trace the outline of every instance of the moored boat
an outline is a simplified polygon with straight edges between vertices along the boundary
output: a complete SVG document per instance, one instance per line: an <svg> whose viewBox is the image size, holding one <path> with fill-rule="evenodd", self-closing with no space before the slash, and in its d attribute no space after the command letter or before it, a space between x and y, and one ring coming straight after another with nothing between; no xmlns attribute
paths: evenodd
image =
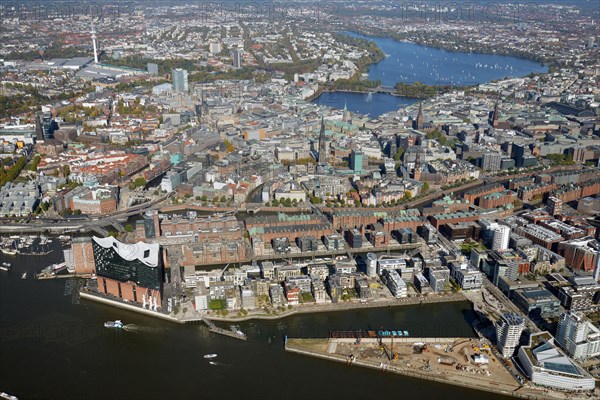
<svg viewBox="0 0 600 400"><path fill-rule="evenodd" d="M213 354L215 353L211 354L208 354L204 355L204 358L207 359L211 359L217 357L217 354Z"/></svg>

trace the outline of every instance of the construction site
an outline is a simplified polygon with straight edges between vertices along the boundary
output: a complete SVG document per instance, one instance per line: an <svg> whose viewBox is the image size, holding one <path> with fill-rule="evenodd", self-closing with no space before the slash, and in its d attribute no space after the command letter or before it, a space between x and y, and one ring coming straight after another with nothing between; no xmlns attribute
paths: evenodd
<svg viewBox="0 0 600 400"><path fill-rule="evenodd" d="M286 351L345 363L349 365L367 367L385 372L392 372L417 378L430 380L523 398L565 398L563 393L559 393L555 396L542 389L523 385L514 378L494 352L491 344L487 339L469 338L428 338L406 337L398 335L387 335L381 331L332 331L329 339L287 339L286 344Z"/></svg>

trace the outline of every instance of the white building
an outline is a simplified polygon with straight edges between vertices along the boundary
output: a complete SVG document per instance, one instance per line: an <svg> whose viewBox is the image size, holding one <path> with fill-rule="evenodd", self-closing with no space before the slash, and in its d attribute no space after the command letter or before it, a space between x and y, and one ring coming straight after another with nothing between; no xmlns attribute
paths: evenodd
<svg viewBox="0 0 600 400"><path fill-rule="evenodd" d="M170 171L162 178L161 183L161 190L165 191L165 192L169 193L176 189L180 184L181 183L180 176L177 172L173 171Z"/></svg>
<svg viewBox="0 0 600 400"><path fill-rule="evenodd" d="M483 284L483 274L478 270L472 268L469 264L465 263L457 264L451 264L450 273L452 280L464 290L480 289Z"/></svg>
<svg viewBox="0 0 600 400"><path fill-rule="evenodd" d="M600 356L600 330L580 312L569 311L562 314L559 320L556 336L556 342L565 350L567 354L575 359L586 359L592 357Z"/></svg>
<svg viewBox="0 0 600 400"><path fill-rule="evenodd" d="M201 311L208 310L209 306L208 298L208 294L204 293L195 296L195 307L197 311Z"/></svg>
<svg viewBox="0 0 600 400"><path fill-rule="evenodd" d="M531 335L529 345L519 348L518 355L518 359L525 372L534 384L565 390L594 390L595 386L595 380L591 375L577 365L559 350L554 343L554 338L547 332L544 332Z"/></svg>
<svg viewBox="0 0 600 400"><path fill-rule="evenodd" d="M511 313L504 313L496 323L496 334L498 347L503 357L508 358L513 356L518 345L520 337L525 325L524 320L519 314Z"/></svg>
<svg viewBox="0 0 600 400"><path fill-rule="evenodd" d="M494 224L491 229L493 233L492 244L492 249L495 250L500 251L508 249L510 232L510 227L504 225L498 224Z"/></svg>
<svg viewBox="0 0 600 400"><path fill-rule="evenodd" d="M384 269L382 273L382 278L383 282L387 285L393 295L397 298L407 297L407 286L398 273L394 270Z"/></svg>

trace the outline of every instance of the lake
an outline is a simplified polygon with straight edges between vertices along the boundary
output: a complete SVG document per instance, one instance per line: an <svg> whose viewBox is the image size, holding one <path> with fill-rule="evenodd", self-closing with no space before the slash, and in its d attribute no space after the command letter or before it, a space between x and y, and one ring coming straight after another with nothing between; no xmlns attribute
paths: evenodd
<svg viewBox="0 0 600 400"><path fill-rule="evenodd" d="M501 55L474 53L454 52L433 48L409 42L403 42L388 38L371 37L351 32L346 32L350 36L374 41L387 56L378 63L371 65L368 72L371 80L381 80L383 86L393 87L397 82L415 83L419 82L431 85L475 85L505 78L526 76L530 73L542 73L547 72L547 67L537 62L519 58Z"/></svg>
<svg viewBox="0 0 600 400"><path fill-rule="evenodd" d="M537 62L508 56L476 53L452 52L388 38L371 37L351 32L344 32L349 36L367 39L376 43L386 55L384 59L369 67L368 73L371 80L380 80L385 87L393 87L398 82L412 83L419 82L430 85L443 85L464 86L480 84L509 77L521 77L533 73L546 73L548 68ZM416 102L415 98L398 97L385 94L373 94L369 100L366 94L339 92L324 93L313 101L318 104L327 105L341 110L346 102L350 111L376 117L382 114Z"/></svg>

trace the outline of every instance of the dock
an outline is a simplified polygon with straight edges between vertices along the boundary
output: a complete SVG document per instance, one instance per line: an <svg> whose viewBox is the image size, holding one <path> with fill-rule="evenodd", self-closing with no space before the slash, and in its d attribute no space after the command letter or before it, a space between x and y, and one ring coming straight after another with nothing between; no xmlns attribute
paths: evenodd
<svg viewBox="0 0 600 400"><path fill-rule="evenodd" d="M227 336L245 341L247 339L246 335L241 335L231 330L229 330L217 327L211 320L204 318L200 318L200 320L206 324L211 332Z"/></svg>

